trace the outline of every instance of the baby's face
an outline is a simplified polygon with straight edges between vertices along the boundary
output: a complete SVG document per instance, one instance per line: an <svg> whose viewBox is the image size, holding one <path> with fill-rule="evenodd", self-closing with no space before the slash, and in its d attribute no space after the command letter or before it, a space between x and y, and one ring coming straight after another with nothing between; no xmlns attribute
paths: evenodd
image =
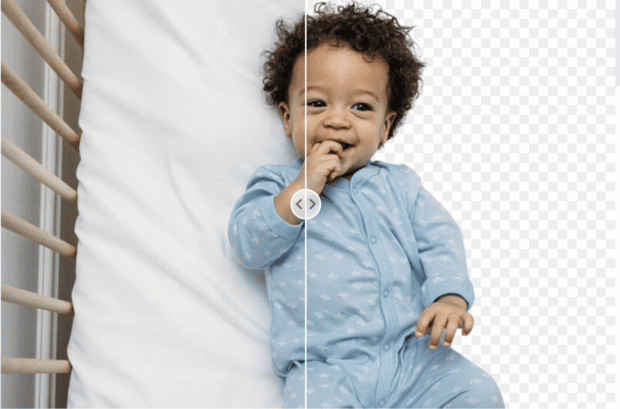
<svg viewBox="0 0 620 409"><path fill-rule="evenodd" d="M308 53L307 62L307 96L305 95L304 76L304 54L300 55L295 62L288 94L289 100L279 106L287 136L291 137L300 157L305 158L304 140L305 136L304 106L307 98L307 146L309 152L313 145L329 139L338 142L343 146L344 156L341 162L348 177L368 163L380 144L386 142L395 114L387 111L389 68L387 63L378 56L371 62L364 60L364 56L347 46L337 47L324 43Z"/></svg>

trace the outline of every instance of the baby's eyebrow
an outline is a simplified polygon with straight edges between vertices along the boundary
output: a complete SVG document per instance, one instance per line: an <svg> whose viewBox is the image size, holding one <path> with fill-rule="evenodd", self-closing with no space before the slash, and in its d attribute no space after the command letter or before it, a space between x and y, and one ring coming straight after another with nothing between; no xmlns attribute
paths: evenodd
<svg viewBox="0 0 620 409"><path fill-rule="evenodd" d="M380 100L378 95L374 92L370 90L359 90L355 95L365 94L369 95L377 101L379 101Z"/></svg>
<svg viewBox="0 0 620 409"><path fill-rule="evenodd" d="M321 91L323 90L323 88L319 86L311 86L306 88L309 90L316 90L314 89ZM302 88L299 94L299 96L303 95L305 92L305 88Z"/></svg>
<svg viewBox="0 0 620 409"><path fill-rule="evenodd" d="M379 96L374 92L370 90L360 89L352 95L356 96L365 94L369 95L378 102L380 100ZM311 86L306 88L309 90L317 90L321 91L325 90L322 87L318 86ZM306 89L304 88L303 87L299 93L299 97L300 96L304 95Z"/></svg>

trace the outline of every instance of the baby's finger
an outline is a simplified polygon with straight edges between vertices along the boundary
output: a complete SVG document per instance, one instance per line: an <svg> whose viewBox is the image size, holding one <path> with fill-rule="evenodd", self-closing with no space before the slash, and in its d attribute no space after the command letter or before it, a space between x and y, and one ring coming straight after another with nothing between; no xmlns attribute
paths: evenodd
<svg viewBox="0 0 620 409"><path fill-rule="evenodd" d="M446 328L446 333L444 337L444 346L449 347L451 344L458 328L460 320L460 317L456 315L449 315Z"/></svg>
<svg viewBox="0 0 620 409"><path fill-rule="evenodd" d="M469 334L473 328L474 324L474 320L472 315L468 313L466 313L461 319L463 322L462 331L462 335L465 336Z"/></svg>
<svg viewBox="0 0 620 409"><path fill-rule="evenodd" d="M320 143L316 145L319 153L324 154L335 154L342 158L344 153L343 154L343 149L341 144L332 140L325 140Z"/></svg>
<svg viewBox="0 0 620 409"><path fill-rule="evenodd" d="M328 179L331 181L341 175L341 169L342 167L339 162L338 162L333 168L331 173L330 174Z"/></svg>
<svg viewBox="0 0 620 409"><path fill-rule="evenodd" d="M435 316L434 322L432 327L430 340L429 343L429 348L434 350L438 348L439 342L444 329L446 326L446 317Z"/></svg>
<svg viewBox="0 0 620 409"><path fill-rule="evenodd" d="M418 320L416 327L416 337L420 337L424 336L428 332L430 323L433 319L433 314L425 310L421 315L419 319Z"/></svg>
<svg viewBox="0 0 620 409"><path fill-rule="evenodd" d="M309 151L307 155L310 158L317 158L322 157L329 154L331 150L329 146L324 144L325 141L320 143L315 143L308 149ZM336 147L334 150L337 149Z"/></svg>

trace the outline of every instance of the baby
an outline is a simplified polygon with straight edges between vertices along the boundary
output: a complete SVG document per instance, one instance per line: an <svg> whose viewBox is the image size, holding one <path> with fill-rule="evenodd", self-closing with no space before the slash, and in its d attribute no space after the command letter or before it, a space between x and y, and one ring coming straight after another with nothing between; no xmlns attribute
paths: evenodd
<svg viewBox="0 0 620 409"><path fill-rule="evenodd" d="M272 306L271 347L274 369L285 382L285 407L429 407L504 407L502 396L493 378L450 347L458 327L466 336L473 328L473 317L468 313L475 296L468 274L461 230L443 207L422 186L419 176L407 166L370 161L373 155L394 133L417 96L423 64L413 53L409 27L402 27L392 15L354 4L335 8L321 3L315 7L315 16L307 16L307 54L304 19L290 29L280 19L277 24L279 40L265 63L264 89L268 94L268 102L279 109L286 133L301 157L294 164L263 166L256 170L231 215L228 234L235 255L245 268L265 270L269 299ZM312 219L302 220L291 211L293 193L308 188L322 196L320 212ZM307 314L305 291L307 284Z"/></svg>

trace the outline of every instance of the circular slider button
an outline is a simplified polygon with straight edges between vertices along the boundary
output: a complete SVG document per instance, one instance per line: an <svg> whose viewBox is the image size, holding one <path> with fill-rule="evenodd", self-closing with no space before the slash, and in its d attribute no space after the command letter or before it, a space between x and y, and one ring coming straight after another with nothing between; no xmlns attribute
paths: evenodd
<svg viewBox="0 0 620 409"><path fill-rule="evenodd" d="M315 217L319 213L321 206L321 201L318 194L314 191L309 189L301 189L292 196L290 205L293 212L298 218L306 220Z"/></svg>

